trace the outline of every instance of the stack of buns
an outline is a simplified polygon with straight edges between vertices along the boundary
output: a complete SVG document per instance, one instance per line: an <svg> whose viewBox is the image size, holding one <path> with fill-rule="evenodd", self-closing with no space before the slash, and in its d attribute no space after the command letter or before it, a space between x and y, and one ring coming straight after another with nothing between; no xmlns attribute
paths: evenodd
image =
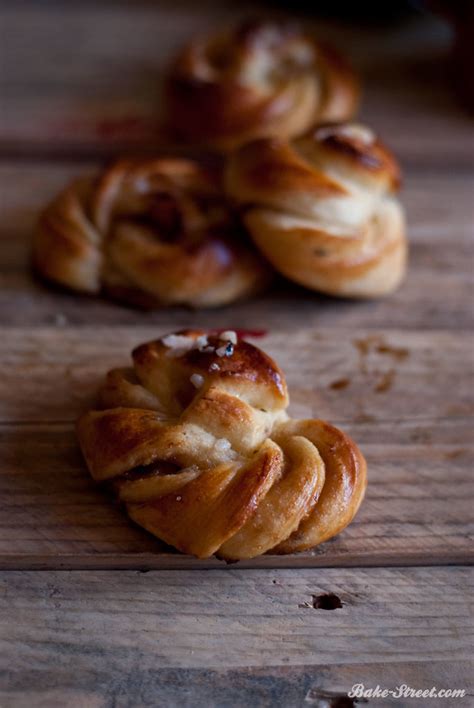
<svg viewBox="0 0 474 708"><path fill-rule="evenodd" d="M132 304L149 308L170 304L210 307L227 304L265 288L273 271L311 290L343 297L370 298L393 292L404 276L407 250L403 210L396 195L400 182L400 170L392 154L367 127L349 122L358 105L359 89L355 75L342 57L289 22L245 22L236 28L190 42L171 63L165 85L167 121L179 141L221 152L221 164L212 173L196 160L172 157L140 160L122 160L99 173L73 182L47 206L39 221L34 240L34 265L43 277L79 292L94 294L102 292Z"/></svg>

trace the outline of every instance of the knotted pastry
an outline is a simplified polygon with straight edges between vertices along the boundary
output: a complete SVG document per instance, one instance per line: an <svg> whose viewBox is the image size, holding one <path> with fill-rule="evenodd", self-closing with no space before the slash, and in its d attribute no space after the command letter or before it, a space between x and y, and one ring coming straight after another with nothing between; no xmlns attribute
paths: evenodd
<svg viewBox="0 0 474 708"><path fill-rule="evenodd" d="M78 438L91 475L98 482L108 483L135 522L180 551L204 558L215 554L227 560L250 558L266 552L288 553L312 547L339 533L352 520L362 500L366 484L366 463L357 446L340 430L321 420L294 420L287 417L288 396L284 375L268 355L230 332L212 335L199 331L186 331L141 345L133 351L133 368L111 370L101 394L101 409L89 411L77 422Z"/></svg>
<svg viewBox="0 0 474 708"><path fill-rule="evenodd" d="M226 181L228 193L241 208L244 222L257 246L275 268L290 279L312 289L335 295L350 297L377 297L391 292L398 286L405 272L407 250L403 210L395 195L400 183L400 171L395 158L367 127L353 124L321 126L291 142L269 139L262 139L246 145L231 156L228 164Z"/></svg>
<svg viewBox="0 0 474 708"><path fill-rule="evenodd" d="M46 209L40 219L34 242L34 259L37 269L49 279L84 293L98 293L102 288L111 295L135 304L151 307L161 304L186 304L205 307L224 304L256 291L265 280L267 271L256 253L245 245L245 241L223 199L218 179L194 162L182 159L155 159L143 161L121 160L95 178L78 179L65 189Z"/></svg>
<svg viewBox="0 0 474 708"><path fill-rule="evenodd" d="M304 33L291 22L247 21L233 30L195 40L183 49L172 64L166 84L169 120L172 130L187 141L209 145L225 150L231 149L251 139L262 136L290 137L301 134L316 122L347 120L355 112L358 101L358 86L352 70L338 54Z"/></svg>

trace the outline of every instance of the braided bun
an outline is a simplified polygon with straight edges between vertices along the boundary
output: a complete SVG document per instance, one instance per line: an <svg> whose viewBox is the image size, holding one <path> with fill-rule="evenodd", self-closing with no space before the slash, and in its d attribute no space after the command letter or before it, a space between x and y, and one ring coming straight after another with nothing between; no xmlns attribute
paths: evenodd
<svg viewBox="0 0 474 708"><path fill-rule="evenodd" d="M170 125L175 133L190 142L205 144L225 150L231 149L251 139L262 136L291 137L302 133L316 122L343 120L352 117L358 102L358 86L352 71L337 53L322 45L289 22L247 21L233 30L195 40L183 49L172 65L166 85Z"/></svg>
<svg viewBox="0 0 474 708"><path fill-rule="evenodd" d="M335 295L350 297L377 297L393 291L404 276L406 261L406 236L403 210L395 195L400 183L400 171L395 158L368 128L360 125L343 124L318 127L292 142L270 139L263 139L247 144L229 158L226 181L228 193L241 208L244 221L256 245L275 268L290 279L312 289Z"/></svg>
<svg viewBox="0 0 474 708"><path fill-rule="evenodd" d="M96 294L103 288L110 295L134 304L153 307L163 304L186 304L198 307L221 305L254 292L266 281L267 271L256 254L247 247L223 199L217 179L194 162L182 159L157 159L141 161L121 160L97 177L76 180L54 199L41 216L34 241L34 258L37 269L47 278L80 292Z"/></svg>
<svg viewBox="0 0 474 708"><path fill-rule="evenodd" d="M89 411L77 423L78 438L93 479L108 483L133 520L178 550L204 558L215 554L227 560L250 558L269 551L288 553L312 547L340 532L352 520L363 498L366 484L366 463L356 445L344 433L322 420L291 420L287 415L288 396L284 375L272 359L256 347L237 338L234 332L213 335L189 330L139 346L133 353L133 368L110 371L101 394L102 409Z"/></svg>

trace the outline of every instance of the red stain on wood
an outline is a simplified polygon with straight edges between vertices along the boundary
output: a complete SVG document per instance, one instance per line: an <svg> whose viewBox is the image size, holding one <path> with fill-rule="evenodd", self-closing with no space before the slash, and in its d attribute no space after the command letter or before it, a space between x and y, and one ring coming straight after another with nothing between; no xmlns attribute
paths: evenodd
<svg viewBox="0 0 474 708"><path fill-rule="evenodd" d="M386 354L397 360L397 361L401 361L405 359L409 356L409 351L405 348L394 347L386 344L381 344L377 346L377 352L382 354Z"/></svg>
<svg viewBox="0 0 474 708"><path fill-rule="evenodd" d="M343 378L336 380L329 384L329 388L333 390L341 390L346 388L351 384L350 379L346 378Z"/></svg>

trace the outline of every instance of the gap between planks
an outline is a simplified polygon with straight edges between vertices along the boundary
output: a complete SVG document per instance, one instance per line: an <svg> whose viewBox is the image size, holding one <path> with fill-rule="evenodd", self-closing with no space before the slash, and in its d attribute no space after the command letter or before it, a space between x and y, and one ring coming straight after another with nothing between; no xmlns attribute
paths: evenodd
<svg viewBox="0 0 474 708"><path fill-rule="evenodd" d="M70 556L60 556L41 558L36 556L10 559L4 557L0 558L0 572L38 572L42 573L55 572L80 572L97 571L101 572L132 571L141 573L175 571L201 571L226 572L231 570L262 571L329 569L396 568L401 569L405 568L470 567L474 566L474 551L470 556L463 552L457 553L449 552L435 554L428 557L423 553L398 553L391 557L386 553L375 554L367 553L366 557L360 553L352 557L324 557L320 559L315 555L307 553L284 556L262 556L255 559L228 564L215 558L201 560L181 553L172 553L152 555L143 554L119 556L109 555L84 557Z"/></svg>

